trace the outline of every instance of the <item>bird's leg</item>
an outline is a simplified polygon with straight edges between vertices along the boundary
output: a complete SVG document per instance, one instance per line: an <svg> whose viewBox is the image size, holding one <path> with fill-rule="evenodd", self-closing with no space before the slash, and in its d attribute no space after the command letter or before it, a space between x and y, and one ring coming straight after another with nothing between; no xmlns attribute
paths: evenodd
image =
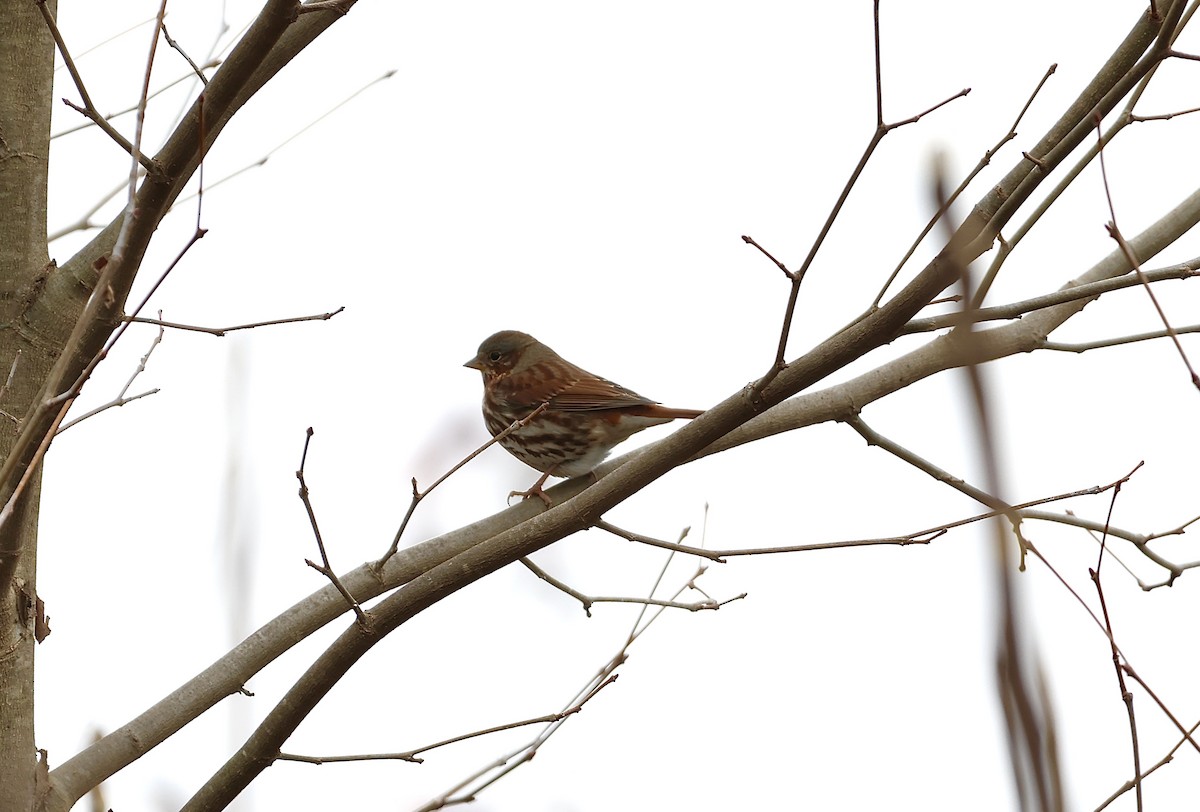
<svg viewBox="0 0 1200 812"><path fill-rule="evenodd" d="M552 502L550 498L543 490L543 486L552 473L555 468L551 467L526 491L512 491L509 495L509 500L515 496L519 496L525 499L536 496L544 502L547 508L552 507Z"/></svg>

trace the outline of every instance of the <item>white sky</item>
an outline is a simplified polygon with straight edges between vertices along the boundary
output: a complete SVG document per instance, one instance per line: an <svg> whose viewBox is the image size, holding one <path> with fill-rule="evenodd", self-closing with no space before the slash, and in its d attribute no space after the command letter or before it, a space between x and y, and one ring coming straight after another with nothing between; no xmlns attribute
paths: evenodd
<svg viewBox="0 0 1200 812"><path fill-rule="evenodd" d="M427 484L484 439L478 375L460 366L495 329L525 329L583 366L674 407L710 407L762 373L772 358L787 291L782 275L739 239L749 233L793 268L802 260L874 127L869 3L361 3L294 63L228 127L204 166L207 184L246 167L374 78L396 71L252 170L206 193L202 221L209 230L150 304L169 320L217 326L347 308L337 319L218 337L170 331L134 387L162 392L70 430L47 461L39 582L55 631L39 651L38 742L59 765L98 729L116 729L225 652L233 643L324 583L303 561L317 556L294 480L306 426L316 428L307 475L330 554L342 572L383 553L408 503L408 478ZM967 529L924 547L856 549L746 560L711 567L700 582L712 597L750 596L715 613L668 613L635 648L620 677L523 767L481 795L474 809L579 812L620 809L1013 809L993 678L987 534ZM961 174L1002 136L1049 64L1059 67L1010 143L963 200L973 202L1034 143L1133 25L1143 3L915 3L884 6L885 118L904 119L969 86L972 94L885 139L804 283L789 358L818 342L863 310L930 214L929 164L940 149ZM592 616L518 567L509 567L429 610L369 653L285 746L310 755L404 750L474 729L556 711L620 645L637 607L600 605ZM992 375L1012 502L1108 483L1146 460L1118 503L1114 523L1140 532L1164 531L1196 515L1196 393L1166 341L1077 355L1039 353L998 363ZM844 426L820 426L686 466L612 512L613 523L671 540L687 525L712 548L792 544L899 534L973 514L977 506L873 448ZM1128 728L1103 635L1041 566L1019 576L1056 704L1070 808L1093 809L1131 775ZM412 809L532 735L522 731L432 752L424 764L274 765L247 792L241 809ZM337 622L251 680L255 698L232 698L108 783L107 803L121 811L177 808L219 765L347 620ZM1144 593L1109 560L1104 585L1118 637L1133 663L1185 725L1200 717L1191 622L1200 606L1192 572L1170 589ZM1099 174L1094 166L1017 250L988 303L1048 293L1112 250ZM1132 127L1107 154L1120 226L1133 235L1195 188L1196 117ZM939 376L863 411L870 424L955 474L977 478L980 471L959 376ZM591 530L537 554L537 562L584 593L642 595L654 581L663 556ZM530 484L535 473L494 448L426 500L407 534L411 544L502 509L507 491ZM50 229L69 223L129 171L119 148L90 131L54 142ZM94 101L106 112L134 103L150 29L145 25L78 60ZM62 4L60 26L76 54L153 15L154 4ZM1158 327L1145 295L1134 289L1092 305L1056 338L1081 341ZM1078 531L1035 524L1030 535L1089 603L1096 544ZM1145 784L1153 809L1177 809L1200 792L1197 753L1184 750ZM217 36L222 3L173 5L167 28L199 60ZM135 328L89 386L80 412L114 396L155 334ZM1141 109L1157 114L1199 106L1192 64L1170 64ZM165 221L143 270L143 287L180 250L195 221L194 199ZM1156 762L1178 740L1161 713L1135 688L1144 765ZM1176 326L1197 322L1193 282L1158 288ZM147 130L159 139L184 101L170 95L153 104ZM929 339L915 336L880 351L835 379L862 372ZM1200 240L1190 234L1150 267L1195 257ZM154 87L186 72L175 53L161 53ZM1200 558L1187 535L1158 548L1178 562ZM1107 496L1057 506L1102 519ZM88 235L71 235L50 247L61 263ZM238 31L256 9L231 2L227 20ZM693 564L677 561L665 580L672 589L690 577ZM1114 545L1146 578L1160 579L1126 544ZM60 107L55 132L80 120ZM77 97L63 70L57 96Z"/></svg>

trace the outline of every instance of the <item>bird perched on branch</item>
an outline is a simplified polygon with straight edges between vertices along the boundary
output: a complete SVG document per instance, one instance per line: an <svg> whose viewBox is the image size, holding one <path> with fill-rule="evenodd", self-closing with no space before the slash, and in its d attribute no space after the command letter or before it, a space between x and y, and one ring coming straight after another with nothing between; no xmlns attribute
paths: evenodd
<svg viewBox="0 0 1200 812"><path fill-rule="evenodd" d="M642 429L674 420L699 417L702 411L669 408L572 364L528 334L516 331L501 331L484 340L475 356L463 365L481 371L484 389L482 410L487 430L495 437L545 404L545 408L521 427L499 439L499 444L521 461L544 474L528 491L510 493L524 497L537 496L549 506L551 501L541 489L549 476L572 477L590 472L617 445Z"/></svg>

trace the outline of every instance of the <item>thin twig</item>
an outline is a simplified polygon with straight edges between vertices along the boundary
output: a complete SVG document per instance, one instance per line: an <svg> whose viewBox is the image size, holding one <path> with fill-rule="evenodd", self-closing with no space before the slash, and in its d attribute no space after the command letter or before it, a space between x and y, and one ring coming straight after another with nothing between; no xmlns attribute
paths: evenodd
<svg viewBox="0 0 1200 812"><path fill-rule="evenodd" d="M75 425L110 409L121 407L130 403L152 395L158 394L161 390L157 387L131 396L121 396L87 412L61 425L56 433L60 434Z"/></svg>
<svg viewBox="0 0 1200 812"><path fill-rule="evenodd" d="M1140 685L1146 693L1172 724L1184 737L1176 749L1184 743L1189 743L1200 754L1200 743L1193 736L1196 726L1189 729L1185 728L1176 716L1138 674L1123 651L1118 646L1118 650L1125 672ZM1081 596L1035 546L1030 545L1030 553L1043 564L1091 618L1096 627L1103 634L1107 633L1103 622ZM1132 788L1131 782L1126 789Z"/></svg>
<svg viewBox="0 0 1200 812"><path fill-rule="evenodd" d="M1141 776L1141 761L1137 727L1133 696L1126 684L1121 655L1114 636L1111 619L1101 581L1101 570L1107 546L1107 528L1111 521L1116 502L1122 487L1119 482L1112 492L1108 514L1105 521L1105 531L1102 536L1096 567L1088 572L1096 588L1103 618L1104 630L1110 645L1112 661L1119 687L1121 698L1126 707L1130 731L1134 776ZM1140 780L1135 780L1136 807L1139 812L1143 812L1143 790Z"/></svg>
<svg viewBox="0 0 1200 812"><path fill-rule="evenodd" d="M298 494L305 508L323 563L319 565L309 559L305 559L305 563L329 579L354 612L361 627L367 630L370 625L369 618L359 604L344 585L331 566L311 501L310 494L305 477L305 468L309 447L314 431L310 426L306 431L301 463L296 475L300 485Z"/></svg>
<svg viewBox="0 0 1200 812"><path fill-rule="evenodd" d="M1193 113L1200 112L1200 107L1195 107L1170 113L1145 116L1129 114L1129 123L1135 123L1157 121L1165 121L1170 120L1178 116L1188 115Z"/></svg>
<svg viewBox="0 0 1200 812"><path fill-rule="evenodd" d="M1097 349L1109 348L1128 344L1180 335L1200 332L1200 325L1189 325L1171 330L1161 330L1084 342L1069 342L1043 341L1039 348L1047 350L1079 354Z"/></svg>
<svg viewBox="0 0 1200 812"><path fill-rule="evenodd" d="M170 47L178 52L185 60L192 69L196 77L207 87L208 80L201 69L176 40L171 37L166 29L165 22L160 22L160 28L164 38Z"/></svg>
<svg viewBox="0 0 1200 812"><path fill-rule="evenodd" d="M137 367L114 399L73 419L62 424L58 431L59 435L71 427L85 420L109 409L120 407L139 399L160 392L158 387L133 396L126 396L136 378L145 371L151 355L162 341L165 331L161 326L147 351L142 357Z"/></svg>
<svg viewBox="0 0 1200 812"><path fill-rule="evenodd" d="M977 306L982 304L999 272L1015 248L1060 198L1067 189L1072 187L1078 177L1097 155L1099 150L1093 146L1085 152L1024 220L994 259L977 286L972 298L972 303ZM1145 92L1162 62L1162 56L1150 60L1144 74L1139 78L1124 107L1102 139L1102 144L1108 144L1130 123L1133 110ZM1194 4L1168 24L1172 26L1169 30L1168 39L1173 42L1180 34L1198 7ZM1163 28L1160 35L1169 29Z"/></svg>
<svg viewBox="0 0 1200 812"><path fill-rule="evenodd" d="M387 552L372 565L378 572L399 549L399 544L411 518L420 502L442 483L485 450L520 428L526 425L549 407L549 401L540 405L524 418L515 421L503 431L493 437L453 466L424 491L419 490L416 478L411 478L412 497L406 513Z"/></svg>
<svg viewBox="0 0 1200 812"><path fill-rule="evenodd" d="M531 741L493 761L419 808L418 812L430 812L475 800L478 794L533 758L542 744L550 738L566 720L561 720L550 724ZM616 670L626 661L630 647L669 608L661 605L643 604L625 640L619 649L566 705L570 707L580 703L617 677ZM662 582L675 553L668 554L647 596L651 601ZM704 570L700 570L671 596L672 601L679 597Z"/></svg>
<svg viewBox="0 0 1200 812"><path fill-rule="evenodd" d="M552 576L528 558L521 558L521 562L540 579L573 598L581 603L588 617L591 617L591 607L596 603L631 603L681 609L692 611L716 610L732 601L745 599L747 592L721 601L706 597L704 601L690 602L667 601L650 598L625 597L589 596L579 592L560 580Z"/></svg>
<svg viewBox="0 0 1200 812"><path fill-rule="evenodd" d="M593 599L574 589L565 583L554 577L527 557L521 557L520 562L530 570L535 576L580 602L587 617L591 617L591 607L593 603Z"/></svg>
<svg viewBox="0 0 1200 812"><path fill-rule="evenodd" d="M379 76L367 82L352 93L271 148L256 160L207 185L210 190L222 185L252 169L265 165L271 157L312 128L373 86L395 76L398 70L392 69ZM190 195L179 198L181 202L189 199Z"/></svg>
<svg viewBox="0 0 1200 812"><path fill-rule="evenodd" d="M52 242L74 232L99 227L98 223L93 223L91 217L119 194L126 189L128 182L127 177L99 199L74 222L49 233L47 237L48 242ZM144 172L139 175L139 179L144 176Z"/></svg>
<svg viewBox="0 0 1200 812"><path fill-rule="evenodd" d="M1143 773L1128 781L1114 792L1102 803L1096 808L1095 812L1101 812L1126 792L1162 767L1171 762L1175 754L1200 727L1199 721L1185 732L1184 736L1154 765Z"/></svg>
<svg viewBox="0 0 1200 812"><path fill-rule="evenodd" d="M789 273L782 263L772 259L790 278L791 284L774 362L769 370L749 388L751 393L758 393L771 383L786 366L785 358L787 345L798 299L800 286L851 192L882 139L893 130L917 122L923 117L952 102L969 94L971 88L965 88L941 101L922 112L903 120L886 124L883 118L883 100L880 19L880 0L874 0L873 28L875 52L875 78L876 128L868 144L846 183L799 269Z"/></svg>
<svg viewBox="0 0 1200 812"><path fill-rule="evenodd" d="M179 84L195 79L193 72L188 72L164 85L150 94L149 98L153 99ZM87 121L52 134L50 140L54 140L96 126L90 119ZM105 120L109 121L137 110L137 105L135 104L120 110L104 115ZM210 60L199 68L208 69L219 67L221 63L220 60ZM120 188L124 188L127 181L123 181Z"/></svg>
<svg viewBox="0 0 1200 812"><path fill-rule="evenodd" d="M622 529L606 521L600 520L593 525L612 534L630 541L677 552L697 555L719 563L723 563L720 554L708 550L657 539Z"/></svg>
<svg viewBox="0 0 1200 812"><path fill-rule="evenodd" d="M45 0L36 0L38 6L83 102L83 106L76 105L64 98L63 102L68 106L86 116L91 120L123 149L141 163L148 172L155 175L161 175L161 168L148 156L140 154L136 147L109 123L94 106L53 16L47 7Z"/></svg>
<svg viewBox="0 0 1200 812"><path fill-rule="evenodd" d="M613 675L575 705L561 712L504 724L460 735L404 752L327 756L309 756L281 753L276 757L281 760L315 764L383 760L401 760L419 764L425 762L417 754L478 737L531 725L555 723L563 721L568 717L581 711L586 703L602 689L616 680L616 675Z"/></svg>
<svg viewBox="0 0 1200 812"><path fill-rule="evenodd" d="M1141 266L1139 259L1123 236L1117 224L1116 214L1106 169L1105 152L1100 128L1102 123L1098 113L1095 119L1098 140L1099 160L1104 191L1111 219L1106 228L1111 238L1116 242L1143 286L1158 315L1164 326L1166 333L1170 336L1195 388L1200 390L1200 376L1192 366L1175 329L1171 325Z"/></svg>
<svg viewBox="0 0 1200 812"><path fill-rule="evenodd" d="M309 321L323 321L331 319L344 311L346 307L342 306L333 311L319 314L270 320L219 328L214 328L140 317L126 317L122 320L127 322L157 325L161 327L204 333L220 337L232 332L257 328L261 327Z"/></svg>

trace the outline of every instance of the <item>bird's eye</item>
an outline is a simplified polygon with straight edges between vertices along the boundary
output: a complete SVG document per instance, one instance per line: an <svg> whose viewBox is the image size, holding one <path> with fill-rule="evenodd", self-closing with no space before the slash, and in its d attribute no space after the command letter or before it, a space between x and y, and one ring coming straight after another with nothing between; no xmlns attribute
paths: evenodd
<svg viewBox="0 0 1200 812"><path fill-rule="evenodd" d="M497 362L501 359L502 355L499 351L493 351L488 355L490 362Z"/></svg>

